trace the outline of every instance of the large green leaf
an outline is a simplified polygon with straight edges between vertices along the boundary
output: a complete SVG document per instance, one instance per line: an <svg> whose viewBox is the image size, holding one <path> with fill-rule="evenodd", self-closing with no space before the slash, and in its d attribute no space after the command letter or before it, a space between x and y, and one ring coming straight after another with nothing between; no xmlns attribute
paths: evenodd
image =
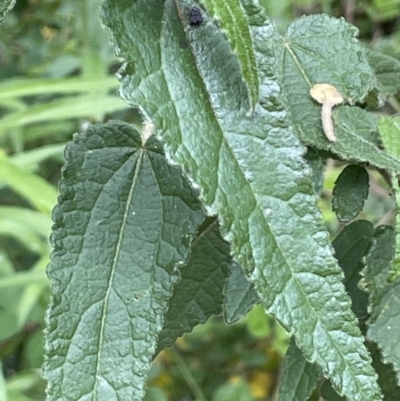
<svg viewBox="0 0 400 401"><path fill-rule="evenodd" d="M368 93L375 85L375 77L363 49L356 39L357 29L346 22L323 15L299 18L290 25L281 39L281 46L276 47L275 68L282 86L284 102L290 113L296 132L304 143L333 152L344 158L370 162L378 167L389 168L400 171L400 162L398 158L388 155L378 147L376 141L376 122L372 115L356 107L340 106L332 113L337 138L337 142L330 142L324 137L321 120L321 105L314 101L309 94L310 89L317 83L326 83L335 86L350 105L363 101Z"/></svg>
<svg viewBox="0 0 400 401"><path fill-rule="evenodd" d="M168 165L158 142L152 136L144 146L139 134L125 123L111 122L91 127L86 135L76 135L66 149L67 163L60 186L59 204L53 214L55 225L53 236L54 252L47 272L52 281L53 299L47 318L47 331L45 345L47 357L44 367L44 376L48 383L48 400L139 400L143 398L146 379L173 286L179 279L178 265L186 259L192 238L203 216L196 194L183 178L179 169Z"/></svg>
<svg viewBox="0 0 400 401"><path fill-rule="evenodd" d="M248 15L260 78L260 102L251 117L246 116L247 92L236 56L218 26L211 21L201 30L185 30L178 15L174 0L166 0L162 8L158 0L106 1L104 8L104 21L111 31L119 54L129 61L121 75L122 83L121 94L130 104L138 106L155 125L163 141L169 158L180 164L200 188L203 202L209 214L219 214L224 238L230 242L233 255L254 282L268 312L276 316L286 329L297 337L297 342L309 360L317 362L332 380L337 390L353 400L379 400L380 394L373 369L341 280L342 274L334 258L316 203L317 199L309 177L311 173L302 156L306 152L288 124L288 117L280 100L280 86L274 74L275 57L271 46L283 46L277 33L253 1L242 1ZM366 91L351 81L347 81L354 93ZM182 7L190 7L191 1L181 0Z"/></svg>

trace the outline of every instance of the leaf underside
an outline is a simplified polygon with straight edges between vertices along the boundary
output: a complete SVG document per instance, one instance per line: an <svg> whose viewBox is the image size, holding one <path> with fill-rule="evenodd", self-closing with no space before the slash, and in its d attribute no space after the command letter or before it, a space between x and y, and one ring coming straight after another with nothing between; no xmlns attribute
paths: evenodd
<svg viewBox="0 0 400 401"><path fill-rule="evenodd" d="M369 177L368 173L364 167L356 165L349 165L341 172L335 184L332 195L332 209L336 214L339 221L343 222L347 222L355 218L362 210L364 203L368 196L369 188Z"/></svg>
<svg viewBox="0 0 400 401"><path fill-rule="evenodd" d="M111 31L119 54L128 61L121 75L121 94L131 105L138 106L146 117L155 123L169 158L180 165L201 190L202 201L210 215L219 215L222 233L231 246L233 256L243 266L262 298L264 307L280 321L287 330L296 336L298 344L309 360L317 362L331 379L337 391L356 401L380 399L376 378L342 283L342 274L334 258L316 203L317 199L309 177L311 173L303 158L305 151L289 124L289 119L280 100L280 85L274 74L275 53L281 44L279 36L252 1L241 1L248 14L260 79L260 102L251 117L247 116L247 92L238 62L223 34L211 20L203 29L192 29L188 23L178 17L174 1L166 0L163 7L155 0L141 0L134 2L121 0L105 2L103 21ZM190 1L181 0L182 8L190 7ZM357 95L357 89L354 84L351 90Z"/></svg>
<svg viewBox="0 0 400 401"><path fill-rule="evenodd" d="M214 217L211 223L199 232L191 247L191 255L186 265L181 268L181 281L174 287L173 295L169 301L169 306L164 318L164 327L159 336L157 352L173 345L176 339L186 333L191 332L195 326L208 320L211 316L221 314L224 301L224 291L227 281L232 269L232 261L229 244L222 239L217 221Z"/></svg>

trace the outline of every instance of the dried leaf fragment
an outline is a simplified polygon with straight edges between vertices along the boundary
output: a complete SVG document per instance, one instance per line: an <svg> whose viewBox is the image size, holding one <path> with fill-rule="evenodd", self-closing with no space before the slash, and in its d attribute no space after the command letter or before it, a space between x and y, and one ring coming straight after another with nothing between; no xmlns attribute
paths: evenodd
<svg viewBox="0 0 400 401"><path fill-rule="evenodd" d="M332 119L332 108L337 105L342 103L344 100L343 96L341 95L335 87L329 84L316 84L311 88L310 93L311 97L319 103L322 104L321 116L323 128L325 135L329 141L334 142L336 141L336 137L334 131Z"/></svg>

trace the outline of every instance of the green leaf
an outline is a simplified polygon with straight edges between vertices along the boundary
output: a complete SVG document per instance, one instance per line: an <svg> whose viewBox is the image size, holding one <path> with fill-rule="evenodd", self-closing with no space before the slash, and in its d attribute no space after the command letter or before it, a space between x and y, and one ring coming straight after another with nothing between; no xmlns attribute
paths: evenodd
<svg viewBox="0 0 400 401"><path fill-rule="evenodd" d="M6 16L6 15L14 6L16 2L16 0L0 0L0 23L3 21Z"/></svg>
<svg viewBox="0 0 400 401"><path fill-rule="evenodd" d="M18 153L10 157L11 161L18 166L29 171L34 171L38 169L40 163L45 160L49 158L55 158L59 160L64 160L63 153L66 144L52 144L50 145L42 146L31 150Z"/></svg>
<svg viewBox="0 0 400 401"><path fill-rule="evenodd" d="M19 167L13 163L5 156L0 154L0 186L5 184L11 188L17 193L24 197L28 201L38 210L49 215L51 211L56 203L57 195L57 190L38 175L29 172Z"/></svg>
<svg viewBox="0 0 400 401"><path fill-rule="evenodd" d="M6 381L3 374L3 367L1 361L0 362L0 400L3 401L8 401L7 395L6 382Z"/></svg>
<svg viewBox="0 0 400 401"><path fill-rule="evenodd" d="M369 162L379 167L400 171L400 160L388 155L378 147L376 141L377 133L375 117L356 107L342 106L333 111L333 120L337 138L337 142L329 142L324 136L321 120L321 105L314 101L309 94L310 89L317 83L327 83L336 87L345 99L351 104L362 102L375 85L374 73L369 65L365 52L356 39L357 29L344 21L322 15L303 17L293 22L288 28L283 37L275 59L275 70L282 86L283 100L288 110L297 134L305 144L324 150L332 151L343 158Z"/></svg>
<svg viewBox="0 0 400 401"><path fill-rule="evenodd" d="M315 194L319 195L322 193L324 181L325 163L327 157L313 148L309 148L306 153L305 158L312 171L311 179L313 183Z"/></svg>
<svg viewBox="0 0 400 401"><path fill-rule="evenodd" d="M360 280L360 272L363 266L361 260L367 250L373 236L373 224L364 220L358 220L345 227L338 235L332 243L335 251L335 256L345 275L344 282L346 289L352 300L352 310L363 323L367 316L367 307L368 295L357 287ZM302 353L298 348L292 338L290 346L284 360L283 375L279 393L278 401L306 400L316 386L321 375L321 371L319 367L306 361ZM325 381L321 393L327 400L344 400L345 398L338 395L332 388L329 381ZM299 383L294 388L293 383Z"/></svg>
<svg viewBox="0 0 400 401"><path fill-rule="evenodd" d="M255 305L261 302L260 296L258 295L252 282L248 280L241 266L234 262L232 268L232 272L228 279L225 290L225 300L223 306L223 314L226 323L231 324L237 321L248 313L253 307Z"/></svg>
<svg viewBox="0 0 400 401"><path fill-rule="evenodd" d="M374 70L376 75L377 81L377 88L379 92L387 96L391 96L397 94L400 90L400 62L394 58L377 51L366 49L366 54L368 58L368 62Z"/></svg>
<svg viewBox="0 0 400 401"><path fill-rule="evenodd" d="M202 0L212 17L216 19L219 23L221 28L226 35L231 45L233 51L238 58L243 77L248 89L250 97L250 113L252 113L256 104L259 99L259 80L254 50L247 17L239 0Z"/></svg>
<svg viewBox="0 0 400 401"><path fill-rule="evenodd" d="M0 219L6 219L13 222L26 230L32 231L32 232L46 240L50 235L52 222L50 217L48 214L42 213L25 208L21 207L1 205L0 208Z"/></svg>
<svg viewBox="0 0 400 401"><path fill-rule="evenodd" d="M370 295L370 318L368 322L369 327L367 335L369 339L375 342L381 350L384 364L391 363L397 376L397 381L400 385L400 356L399 352L400 346L399 338L397 334L400 328L400 314L397 303L400 296L400 282L392 283L388 283L386 279L394 253L394 231L392 227L388 226L379 226L375 231L372 244L366 258L366 267L364 274L363 286L366 288Z"/></svg>
<svg viewBox="0 0 400 401"><path fill-rule="evenodd" d="M216 390L215 394L212 399L212 401L255 401L255 399L252 395L251 390L247 382L243 380L241 380L236 383L227 383L221 386Z"/></svg>
<svg viewBox="0 0 400 401"><path fill-rule="evenodd" d="M66 149L67 163L60 186L61 197L53 215L55 223L53 236L54 252L47 272L52 282L53 298L48 314L45 346L47 357L44 366L44 376L48 383L48 400L83 399L107 400L126 399L139 401L144 397L146 379L173 286L179 279L178 265L187 258L191 241L203 216L196 194L183 178L179 169L168 165L158 142L152 136L143 146L139 134L125 123L112 121L107 124L90 127L86 135L76 135Z"/></svg>
<svg viewBox="0 0 400 401"><path fill-rule="evenodd" d="M321 377L321 371L319 367L306 361L301 350L297 347L293 338L292 338L283 363L283 371L277 401L304 401L308 399L313 391L316 387L318 382Z"/></svg>
<svg viewBox="0 0 400 401"><path fill-rule="evenodd" d="M400 159L400 117L385 117L381 118L378 125L384 147L387 149L388 153ZM394 282L400 278L400 216L399 212L400 200L400 189L398 177L392 173L391 178L392 184L395 194L396 204L397 208L396 213L396 242L395 253L388 276L389 282Z"/></svg>
<svg viewBox="0 0 400 401"><path fill-rule="evenodd" d="M172 346L177 338L190 331L198 324L206 322L211 316L221 314L224 297L224 289L232 267L232 261L229 244L222 239L217 221L214 217L207 220L199 232L197 237L192 244L191 255L186 265L180 269L181 281L174 287L173 294L169 302L168 312L164 315L164 327L159 336L157 353L163 349Z"/></svg>
<svg viewBox="0 0 400 401"><path fill-rule="evenodd" d="M276 57L268 46L283 46L275 30L252 1L242 1L248 15L261 80L260 101L251 118L246 115L247 89L243 82L240 66L223 34L211 20L200 30L185 31L174 3L169 1L161 8L157 0L120 1L106 1L104 8L104 23L111 31L120 56L124 56L128 62L121 74L122 82L121 94L132 105L138 106L155 125L165 145L167 156L182 167L200 188L203 202L209 215L218 214L225 239L230 242L233 256L243 266L262 297L264 307L277 318L288 331L296 336L298 344L308 359L319 364L327 376L331 377L338 391L355 401L381 399L376 378L342 283L342 274L333 256L320 213L316 206L317 199L310 178L310 170L302 157L305 152L288 123L288 118L280 101L281 91L274 72ZM366 94L365 82L348 80L347 71L343 78L354 94ZM181 0L183 8L191 5L190 0Z"/></svg>
<svg viewBox="0 0 400 401"><path fill-rule="evenodd" d="M368 295L358 287L361 278L360 273L364 266L361 260L367 251L373 237L374 230L371 222L364 220L357 220L345 227L338 235L335 239L332 244L335 250L335 255L345 275L344 282L346 289L352 300L352 310L359 319L360 323L364 323L368 315L367 309L368 299Z"/></svg>
<svg viewBox="0 0 400 401"><path fill-rule="evenodd" d="M50 94L53 93L64 94L83 93L81 92L92 93L100 89L104 91L108 91L116 88L116 82L114 77L81 77L53 79L46 78L44 79L34 79L18 78L3 80L0 81L0 92L2 95L2 100L22 97L26 96Z"/></svg>
<svg viewBox="0 0 400 401"><path fill-rule="evenodd" d="M373 364L374 368L379 375L378 382L382 390L383 396L383 401L398 401L400 398L400 387L397 383L397 378L392 365L386 364L382 361L382 356L380 351L377 345L372 342L367 341L367 345L373 360Z"/></svg>
<svg viewBox="0 0 400 401"><path fill-rule="evenodd" d="M369 177L368 173L364 167L357 165L349 165L343 169L336 181L333 191L332 204L332 209L336 214L339 221L343 222L347 222L353 219L362 211L364 203L368 196L369 188Z"/></svg>
<svg viewBox="0 0 400 401"><path fill-rule="evenodd" d="M261 338L269 336L271 333L271 323L270 325L271 318L266 315L264 309L261 305L255 305L246 317L247 328L251 334L255 337L259 337Z"/></svg>
<svg viewBox="0 0 400 401"><path fill-rule="evenodd" d="M331 384L328 380L325 380L322 385L320 390L320 394L323 399L327 401L346 401L346 398L339 395L337 393L333 388Z"/></svg>
<svg viewBox="0 0 400 401"><path fill-rule="evenodd" d="M374 321L369 324L368 337L370 339L377 343L382 352L384 362L393 364L394 369L397 375L397 381L400 385L400 342L398 334L400 330L400 312L398 306L398 301L400 297L400 282L398 282L387 286L385 293L380 302L379 307L380 312Z"/></svg>
<svg viewBox="0 0 400 401"><path fill-rule="evenodd" d="M45 121L52 121L60 119L73 118L88 116L99 116L126 108L119 98L113 95L100 94L91 94L89 95L71 96L58 99L42 104L35 105L20 111L13 112L3 117L0 132L0 136L6 132L6 129L19 126Z"/></svg>
<svg viewBox="0 0 400 401"><path fill-rule="evenodd" d="M381 138L384 146L388 153L395 157L400 158L400 117L383 117L378 121L378 126Z"/></svg>

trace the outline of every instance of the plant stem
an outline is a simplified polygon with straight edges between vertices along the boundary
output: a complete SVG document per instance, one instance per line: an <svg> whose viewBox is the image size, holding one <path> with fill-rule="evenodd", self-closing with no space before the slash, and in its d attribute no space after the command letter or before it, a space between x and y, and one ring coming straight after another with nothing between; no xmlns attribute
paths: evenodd
<svg viewBox="0 0 400 401"><path fill-rule="evenodd" d="M173 358L179 370L186 381L197 401L206 401L206 399L187 365L179 355L177 351L173 347L170 351Z"/></svg>

